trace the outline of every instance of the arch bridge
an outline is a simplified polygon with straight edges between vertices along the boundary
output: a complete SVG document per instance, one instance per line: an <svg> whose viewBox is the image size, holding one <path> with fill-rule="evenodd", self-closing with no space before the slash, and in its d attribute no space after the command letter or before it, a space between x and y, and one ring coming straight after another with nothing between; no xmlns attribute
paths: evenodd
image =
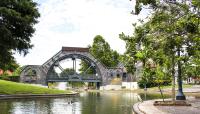
<svg viewBox="0 0 200 114"><path fill-rule="evenodd" d="M29 83L33 83L46 85L49 82L96 82L103 86L106 85L110 84L111 80L115 77L113 77L113 73L117 73L117 77L118 76L122 78L123 73L123 69L119 68L114 68L110 69L105 66L93 56L89 53L89 48L73 47L62 47L62 49L43 64L41 65L27 65L23 67L20 77L20 81L22 82ZM76 67L77 60L80 60L85 62L88 64L88 68L83 72L79 73L76 72L77 66ZM68 69L65 73L65 69L61 66L62 61L68 60L67 59L71 60L73 65L72 69ZM87 73L87 71L91 68L94 70L93 73ZM55 72L58 70L62 71L59 73Z"/></svg>

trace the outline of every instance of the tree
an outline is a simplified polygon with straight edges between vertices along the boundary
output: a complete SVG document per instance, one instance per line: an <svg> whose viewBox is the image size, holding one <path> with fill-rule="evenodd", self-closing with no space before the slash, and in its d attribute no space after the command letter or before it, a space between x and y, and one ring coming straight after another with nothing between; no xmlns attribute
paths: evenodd
<svg viewBox="0 0 200 114"><path fill-rule="evenodd" d="M7 70L11 70L9 71L13 72L19 67L19 63L18 65L17 63L13 58L9 63L5 65L3 70L6 71Z"/></svg>
<svg viewBox="0 0 200 114"><path fill-rule="evenodd" d="M104 65L107 67L115 67L117 66L119 62L119 58L120 56L117 52L117 51L111 49L109 44L105 40L102 36L98 35L94 37L92 46L89 46L90 49L89 50L92 55ZM82 66L80 67L79 71L84 72L87 70L88 73L90 74L95 72L94 67L90 67L91 65L91 64L86 62L82 60L80 65Z"/></svg>
<svg viewBox="0 0 200 114"><path fill-rule="evenodd" d="M156 68L155 73L155 82L159 85L157 85L162 97L164 103L164 98L163 93L161 89L161 86L165 84L164 83L167 77L163 71L165 70L161 69L163 68L158 65Z"/></svg>
<svg viewBox="0 0 200 114"><path fill-rule="evenodd" d="M18 66L14 71L12 75L15 76L20 76L22 69L22 67Z"/></svg>
<svg viewBox="0 0 200 114"><path fill-rule="evenodd" d="M0 50L1 48L0 55L0 68L5 69L6 65L11 63L14 59L13 54L14 52L18 52L25 55L27 54L29 49L33 47L31 43L31 38L36 30L32 27L38 22L37 19L40 15L37 8L37 3L36 3L31 0L1 0L0 5L0 42Z"/></svg>
<svg viewBox="0 0 200 114"><path fill-rule="evenodd" d="M135 65L137 61L135 61L137 60L132 58L135 57L136 51L137 53L136 45L137 45L135 40L136 39L128 35L126 35L122 32L123 33L119 34L119 38L124 41L125 41L126 45L126 52L125 52L123 56L122 54L122 61L124 64L126 68L128 73L130 73L134 74L135 70L136 70Z"/></svg>
<svg viewBox="0 0 200 114"><path fill-rule="evenodd" d="M61 72L60 75L61 77L65 77L69 75L73 75L74 74L74 70L71 68L65 68L67 69L63 69L65 70Z"/></svg>
<svg viewBox="0 0 200 114"><path fill-rule="evenodd" d="M106 66L109 67L114 67L118 65L119 61L119 54L115 51L111 49L109 43L108 45L108 41L107 43L102 36L99 35L95 36L95 37L93 41L93 43L90 49L90 53L101 62Z"/></svg>
<svg viewBox="0 0 200 114"><path fill-rule="evenodd" d="M147 39L151 39L149 43L142 41L144 47L148 47L149 52L154 52L148 55L155 61L159 60L161 62L157 62L157 64L162 65L162 63L168 62L167 69L172 72L171 74L174 78L175 70L175 65L179 66L178 67L178 73L179 87L180 91L178 92L182 91L181 76L183 73L182 67L187 67L183 65L186 63L190 63L195 57L195 59L199 59L200 39L199 35L200 37L199 14L199 10L200 2L197 0L193 0L192 2L183 0L185 1L168 0L164 1L154 0L137 0L136 3L135 10L136 8L135 13L137 14L141 11L143 6L149 6L154 10L152 15L149 19L149 21L144 25L148 25L147 28L143 28L149 32L142 32L145 33L141 35ZM154 56L157 52L158 54L156 55L164 55L160 57ZM149 51L149 48L153 48L151 49ZM170 67L171 65L171 71L170 69L169 65ZM197 64L199 63L194 63Z"/></svg>
<svg viewBox="0 0 200 114"><path fill-rule="evenodd" d="M81 74L95 74L96 73L95 66L93 66L89 63L83 60L81 60L80 66L81 66L79 70L80 72L81 70Z"/></svg>

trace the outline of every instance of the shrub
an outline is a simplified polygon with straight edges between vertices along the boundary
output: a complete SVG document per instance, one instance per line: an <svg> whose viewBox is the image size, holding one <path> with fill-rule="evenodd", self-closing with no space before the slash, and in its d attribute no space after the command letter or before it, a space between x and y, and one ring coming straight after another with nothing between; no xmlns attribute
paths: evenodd
<svg viewBox="0 0 200 114"><path fill-rule="evenodd" d="M144 88L145 87L145 83L147 88L154 87L158 86L159 84L162 85L166 86L171 84L171 80L163 80L163 82L161 83L155 82L157 81L153 81L145 82L144 80L140 80L138 81L138 85L140 88Z"/></svg>
<svg viewBox="0 0 200 114"><path fill-rule="evenodd" d="M19 82L20 76L11 76L5 75L1 75L0 78L2 80L12 81L15 82Z"/></svg>

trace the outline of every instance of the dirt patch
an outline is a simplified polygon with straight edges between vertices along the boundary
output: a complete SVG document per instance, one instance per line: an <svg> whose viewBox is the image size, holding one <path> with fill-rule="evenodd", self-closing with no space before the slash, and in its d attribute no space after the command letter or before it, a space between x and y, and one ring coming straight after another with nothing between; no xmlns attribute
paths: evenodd
<svg viewBox="0 0 200 114"><path fill-rule="evenodd" d="M170 101L156 101L152 104L155 106L190 106L192 105L188 103L185 101L174 101L176 102Z"/></svg>

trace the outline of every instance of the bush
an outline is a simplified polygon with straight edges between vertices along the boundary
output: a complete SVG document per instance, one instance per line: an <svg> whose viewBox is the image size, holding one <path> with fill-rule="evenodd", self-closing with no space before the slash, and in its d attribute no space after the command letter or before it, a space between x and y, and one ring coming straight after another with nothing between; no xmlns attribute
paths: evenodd
<svg viewBox="0 0 200 114"><path fill-rule="evenodd" d="M147 89L148 88L151 87L155 87L161 85L159 86L164 85L169 85L171 82L171 76L165 73L161 67L157 66L156 69L146 68L144 68L143 74L141 78L138 82L138 86L141 88L144 88L146 84Z"/></svg>
<svg viewBox="0 0 200 114"><path fill-rule="evenodd" d="M140 80L138 81L138 85L140 88L144 88L145 87L145 83L146 83L146 87L148 88L153 87L157 87L159 84L160 83L158 83L154 81L144 82L146 81L142 80ZM161 85L166 86L171 84L171 80L165 80L161 83L160 84Z"/></svg>
<svg viewBox="0 0 200 114"><path fill-rule="evenodd" d="M122 86L121 89L126 89L126 86Z"/></svg>
<svg viewBox="0 0 200 114"><path fill-rule="evenodd" d="M20 78L20 76L11 76L5 75L1 75L0 78L2 80L12 81L15 82L19 82Z"/></svg>

